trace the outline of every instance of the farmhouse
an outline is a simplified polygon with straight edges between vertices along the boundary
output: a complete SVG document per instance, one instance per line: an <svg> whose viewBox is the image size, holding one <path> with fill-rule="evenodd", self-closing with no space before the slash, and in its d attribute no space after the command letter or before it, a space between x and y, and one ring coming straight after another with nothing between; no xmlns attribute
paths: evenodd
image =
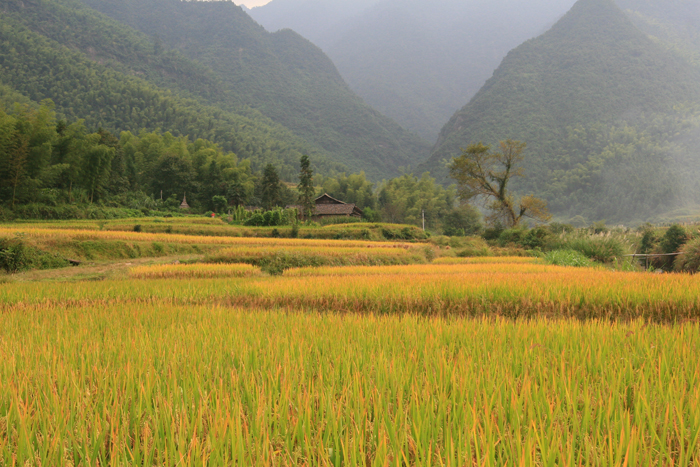
<svg viewBox="0 0 700 467"><path fill-rule="evenodd" d="M325 193L323 195L315 199L315 211L312 217L313 220L318 220L323 218L336 217L349 217L362 218L363 214L362 210L354 204L341 201L336 199ZM302 208L301 206L288 206L290 207L297 208L300 212Z"/></svg>
<svg viewBox="0 0 700 467"><path fill-rule="evenodd" d="M314 217L317 218L340 216L353 217L361 218L363 214L362 210L354 204L350 204L336 199L325 193L325 194L315 199L316 208Z"/></svg>

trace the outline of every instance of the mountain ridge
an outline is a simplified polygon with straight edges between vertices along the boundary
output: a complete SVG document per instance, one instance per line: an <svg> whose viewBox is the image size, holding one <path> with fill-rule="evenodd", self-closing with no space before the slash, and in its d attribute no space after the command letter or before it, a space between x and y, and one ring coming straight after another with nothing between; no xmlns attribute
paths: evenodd
<svg viewBox="0 0 700 467"><path fill-rule="evenodd" d="M571 10L545 34L526 42L509 53L491 78L470 102L453 116L443 129L428 162L420 167L445 176L446 172L442 162L460 154L460 148L480 141L493 145L500 140L511 138L527 142L526 159L527 179L517 185L520 191L532 192L549 200L554 212L588 212L591 217L624 218L620 208L601 212L585 206L603 205L596 192L603 193L613 165L621 172L622 148L626 143L616 141L622 136L615 131L621 128L636 134L631 138L637 144L651 132L662 133L661 127L655 127L654 120L677 113L677 106L696 106L700 101L699 71L648 37L610 0L579 0ZM661 174L665 169L657 163L664 158L644 151L662 151L653 145L645 149L629 146L626 150L639 152L648 167L654 166ZM574 143L577 130L607 142L600 147L594 142ZM670 190L658 204L678 202L680 195ZM672 144L672 138L667 135L653 144ZM629 189L636 196L640 196L640 189Z"/></svg>
<svg viewBox="0 0 700 467"><path fill-rule="evenodd" d="M118 1L84 0L85 4L163 43L165 48L175 50L211 69L227 89L243 103L255 109L326 151L352 170L363 170L375 180L398 174L401 166L414 166L423 161L429 151L429 145L370 107L354 94L338 73L332 61L316 46L289 29L269 34L239 8L228 2L182 2L174 0Z"/></svg>

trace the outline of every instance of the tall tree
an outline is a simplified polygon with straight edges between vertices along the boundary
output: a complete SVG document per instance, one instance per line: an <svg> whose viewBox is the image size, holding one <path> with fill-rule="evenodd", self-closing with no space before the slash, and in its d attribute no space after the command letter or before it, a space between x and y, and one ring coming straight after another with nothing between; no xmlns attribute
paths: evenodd
<svg viewBox="0 0 700 467"><path fill-rule="evenodd" d="M451 177L458 182L458 196L464 201L481 198L492 212L488 219L492 222L499 222L506 227L515 227L526 217L539 221L548 221L551 217L546 206L546 201L530 196L525 196L518 200L513 195L508 188L509 183L513 177L521 177L525 174L519 164L523 159L522 153L526 146L525 142L510 140L500 142L500 152L491 152L490 147L481 143L473 144L462 150L461 156L453 160L449 167Z"/></svg>
<svg viewBox="0 0 700 467"><path fill-rule="evenodd" d="M298 198L303 210L303 216L307 218L313 215L315 210L314 198L315 196L315 191L313 183L313 170L310 166L310 161L308 155L303 155L300 160L300 172L299 177L300 181L297 187L299 194Z"/></svg>
<svg viewBox="0 0 700 467"><path fill-rule="evenodd" d="M27 177L28 167L29 142L27 136L17 132L14 137L10 149L7 167L7 175L8 181L12 189L12 208L14 209L17 197L18 191L21 187L21 185Z"/></svg>
<svg viewBox="0 0 700 467"><path fill-rule="evenodd" d="M263 172L262 185L262 203L264 209L269 210L281 203L280 189L280 183L279 176L275 167L271 164L267 164Z"/></svg>

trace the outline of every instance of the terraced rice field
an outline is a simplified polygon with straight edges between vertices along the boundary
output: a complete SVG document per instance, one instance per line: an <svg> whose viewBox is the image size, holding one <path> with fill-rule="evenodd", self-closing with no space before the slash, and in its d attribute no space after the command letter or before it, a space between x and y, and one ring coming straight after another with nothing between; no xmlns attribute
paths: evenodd
<svg viewBox="0 0 700 467"><path fill-rule="evenodd" d="M207 264L134 267L130 279L71 283L0 283L0 466L28 465L307 466L409 466L700 465L700 281L696 276L658 275L548 266L532 260L502 258L443 264L293 268L271 278L249 265ZM290 244L288 248L311 248L306 244ZM409 251L398 244L394 251Z"/></svg>

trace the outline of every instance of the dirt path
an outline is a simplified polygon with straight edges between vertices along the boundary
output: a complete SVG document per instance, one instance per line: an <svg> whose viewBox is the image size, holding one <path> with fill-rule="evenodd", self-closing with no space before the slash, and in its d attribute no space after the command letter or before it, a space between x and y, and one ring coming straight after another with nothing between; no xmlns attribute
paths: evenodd
<svg viewBox="0 0 700 467"><path fill-rule="evenodd" d="M45 282L82 281L126 278L129 268L140 265L172 263L179 261L189 261L201 259L204 255L178 255L176 256L140 258L125 260L111 261L85 262L77 266L71 266L59 269L45 270L34 270L7 276L0 276L0 280L7 279L12 282Z"/></svg>

